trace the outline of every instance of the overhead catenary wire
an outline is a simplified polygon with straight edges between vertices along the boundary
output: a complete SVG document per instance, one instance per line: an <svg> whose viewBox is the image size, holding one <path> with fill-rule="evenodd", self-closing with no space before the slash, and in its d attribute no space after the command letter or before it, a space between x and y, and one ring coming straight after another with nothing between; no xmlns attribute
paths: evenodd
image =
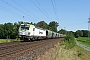
<svg viewBox="0 0 90 60"><path fill-rule="evenodd" d="M56 1L54 0L55 8L57 20L58 20L58 17L56 5ZM59 24L60 24L59 20L58 23Z"/></svg>
<svg viewBox="0 0 90 60"><path fill-rule="evenodd" d="M22 17L22 15L15 13L12 11L4 7L0 6L0 10L1 10L14 15L17 16Z"/></svg>
<svg viewBox="0 0 90 60"><path fill-rule="evenodd" d="M27 10L15 1L13 0L12 1L22 8L28 12L30 11Z"/></svg>
<svg viewBox="0 0 90 60"><path fill-rule="evenodd" d="M50 20L46 14L35 4L32 0L30 0L39 10L39 11L43 13L43 15L47 17L47 19L49 19Z"/></svg>
<svg viewBox="0 0 90 60"><path fill-rule="evenodd" d="M54 0L55 8L57 20L58 20L57 10L56 5L56 1Z"/></svg>
<svg viewBox="0 0 90 60"><path fill-rule="evenodd" d="M15 14L2 8L0 6L0 9L7 12L15 15Z"/></svg>
<svg viewBox="0 0 90 60"><path fill-rule="evenodd" d="M16 13L4 7L0 6L0 10L1 10L14 15L20 17L24 16L23 15Z"/></svg>
<svg viewBox="0 0 90 60"><path fill-rule="evenodd" d="M56 5L56 1L54 0L55 8L56 14L57 12Z"/></svg>
<svg viewBox="0 0 90 60"><path fill-rule="evenodd" d="M51 1L54 11L57 21L58 21L57 15L56 12L53 1L51 0ZM56 4L55 3L55 5L56 5Z"/></svg>
<svg viewBox="0 0 90 60"><path fill-rule="evenodd" d="M21 17L22 15L19 14L14 12L9 9L2 6L0 6L0 9L10 13L16 15L17 17L17 15Z"/></svg>
<svg viewBox="0 0 90 60"><path fill-rule="evenodd" d="M35 18L36 16L26 9L18 3L16 1L12 0L12 1L23 9L34 16ZM37 19L39 19L38 17Z"/></svg>
<svg viewBox="0 0 90 60"><path fill-rule="evenodd" d="M8 5L17 10L30 17L34 19L36 19L26 13L22 11L8 3L2 0L1 0L2 2Z"/></svg>
<svg viewBox="0 0 90 60"><path fill-rule="evenodd" d="M43 10L46 14L48 16L49 16L48 13L46 13L45 9L44 9L38 1L38 0L35 1L38 3L38 4ZM51 20L50 17L49 19Z"/></svg>
<svg viewBox="0 0 90 60"><path fill-rule="evenodd" d="M60 24L58 20L57 11L56 7L56 3L55 0L54 1L54 2L53 4L53 0L51 0L51 1L54 11L56 18L56 19L58 22L58 24ZM55 7L54 5L55 3Z"/></svg>

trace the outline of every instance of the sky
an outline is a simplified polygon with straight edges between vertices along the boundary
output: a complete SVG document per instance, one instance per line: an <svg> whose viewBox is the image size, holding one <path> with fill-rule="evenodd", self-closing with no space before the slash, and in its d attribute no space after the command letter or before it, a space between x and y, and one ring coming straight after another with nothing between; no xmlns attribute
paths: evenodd
<svg viewBox="0 0 90 60"><path fill-rule="evenodd" d="M54 21L58 22L59 24L58 30L60 29L64 29L68 31L84 30L88 30L88 20L90 12L90 0L0 0L0 24L8 23L9 22L14 23L20 21L29 22L38 23L38 22L43 20L44 21L49 24L49 22Z"/></svg>

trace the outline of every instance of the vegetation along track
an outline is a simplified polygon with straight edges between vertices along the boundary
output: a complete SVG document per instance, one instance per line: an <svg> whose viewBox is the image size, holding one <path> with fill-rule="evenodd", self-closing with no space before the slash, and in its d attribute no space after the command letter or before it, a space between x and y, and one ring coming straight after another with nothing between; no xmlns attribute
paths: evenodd
<svg viewBox="0 0 90 60"><path fill-rule="evenodd" d="M51 43L53 44L59 42L60 40L59 38L58 39L48 39L48 40L42 40L42 41L34 41L34 42L20 42L19 43L18 42L13 44L13 43L10 43L8 44L6 43L6 45L5 45L5 43L4 43L3 48L2 45L0 45L0 58L5 57L5 56L11 56L12 54L19 53L22 51L29 49L31 50L38 47L39 48L40 46L43 46ZM10 46L9 44L11 44ZM5 45L5 46L4 45ZM7 46L6 46L7 45Z"/></svg>

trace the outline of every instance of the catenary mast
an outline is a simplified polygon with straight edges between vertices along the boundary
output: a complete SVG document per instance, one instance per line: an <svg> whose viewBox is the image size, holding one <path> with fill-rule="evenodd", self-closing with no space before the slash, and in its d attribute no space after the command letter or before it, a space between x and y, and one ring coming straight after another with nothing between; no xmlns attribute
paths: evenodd
<svg viewBox="0 0 90 60"><path fill-rule="evenodd" d="M90 15L89 13L88 24L88 37L90 40Z"/></svg>

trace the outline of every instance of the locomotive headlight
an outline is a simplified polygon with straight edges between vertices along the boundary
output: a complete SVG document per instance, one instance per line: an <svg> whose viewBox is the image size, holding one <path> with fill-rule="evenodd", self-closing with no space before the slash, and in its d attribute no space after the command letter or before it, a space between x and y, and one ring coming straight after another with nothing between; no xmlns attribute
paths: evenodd
<svg viewBox="0 0 90 60"><path fill-rule="evenodd" d="M23 32L19 32L20 36L22 33Z"/></svg>
<svg viewBox="0 0 90 60"><path fill-rule="evenodd" d="M21 36L22 32L20 29L18 32Z"/></svg>

